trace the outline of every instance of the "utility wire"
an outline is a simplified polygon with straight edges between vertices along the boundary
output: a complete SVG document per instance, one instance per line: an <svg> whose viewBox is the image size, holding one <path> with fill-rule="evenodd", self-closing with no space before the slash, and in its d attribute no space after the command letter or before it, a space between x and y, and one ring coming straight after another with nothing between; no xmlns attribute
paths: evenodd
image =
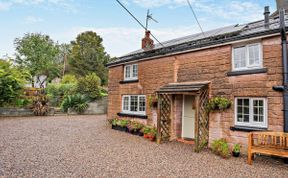
<svg viewBox="0 0 288 178"><path fill-rule="evenodd" d="M134 16L122 3L118 0L116 0L129 14L131 16L135 19L133 20L136 20L139 25L144 29L145 29L146 32L148 29ZM151 33L150 33L153 38L161 45L164 47L164 45Z"/></svg>
<svg viewBox="0 0 288 178"><path fill-rule="evenodd" d="M191 11L192 11L193 14L195 19L196 19L198 25L201 31L203 36L205 37L205 35L201 25L200 22L199 22L195 12L189 0L186 0L189 6Z"/></svg>

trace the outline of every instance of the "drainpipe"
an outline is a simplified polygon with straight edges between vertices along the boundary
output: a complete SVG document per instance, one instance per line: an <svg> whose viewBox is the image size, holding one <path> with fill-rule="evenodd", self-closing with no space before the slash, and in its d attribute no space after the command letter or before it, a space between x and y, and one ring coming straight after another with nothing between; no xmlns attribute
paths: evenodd
<svg viewBox="0 0 288 178"><path fill-rule="evenodd" d="M287 40L286 36L285 17L285 9L281 8L279 12L280 14L280 28L281 32L282 50L282 54L283 72L283 86L273 86L273 88L275 91L279 91L283 92L283 96L284 114L284 132L288 133L288 75L287 52Z"/></svg>

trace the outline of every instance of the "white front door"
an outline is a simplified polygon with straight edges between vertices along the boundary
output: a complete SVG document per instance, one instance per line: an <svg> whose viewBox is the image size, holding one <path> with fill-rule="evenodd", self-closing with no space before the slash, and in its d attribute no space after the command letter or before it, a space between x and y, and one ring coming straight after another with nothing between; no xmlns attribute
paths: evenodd
<svg viewBox="0 0 288 178"><path fill-rule="evenodd" d="M195 137L195 109L193 109L193 101L195 97L193 96L187 95L183 95L183 106L182 123L182 138L187 138L194 139Z"/></svg>

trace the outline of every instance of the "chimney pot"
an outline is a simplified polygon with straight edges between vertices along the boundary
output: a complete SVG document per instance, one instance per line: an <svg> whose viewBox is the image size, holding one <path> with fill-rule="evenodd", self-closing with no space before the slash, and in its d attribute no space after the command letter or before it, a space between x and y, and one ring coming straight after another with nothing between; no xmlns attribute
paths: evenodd
<svg viewBox="0 0 288 178"><path fill-rule="evenodd" d="M270 15L269 6L265 6L264 11L264 26L265 28L269 28L269 17Z"/></svg>
<svg viewBox="0 0 288 178"><path fill-rule="evenodd" d="M154 47L154 42L150 37L151 32L148 30L146 31L145 32L145 36L142 40L142 49L146 50L153 49Z"/></svg>

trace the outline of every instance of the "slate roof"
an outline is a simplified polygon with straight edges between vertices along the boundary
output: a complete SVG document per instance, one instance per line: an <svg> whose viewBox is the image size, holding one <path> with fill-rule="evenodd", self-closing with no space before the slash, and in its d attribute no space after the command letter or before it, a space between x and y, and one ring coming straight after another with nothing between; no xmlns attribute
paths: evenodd
<svg viewBox="0 0 288 178"><path fill-rule="evenodd" d="M183 83L171 83L164 86L160 88L157 92L160 93L166 93L183 92L198 92L203 88L207 86L210 82L187 82Z"/></svg>
<svg viewBox="0 0 288 178"><path fill-rule="evenodd" d="M270 23L269 28L264 28L264 20L256 21L251 23L239 25L234 25L216 29L205 32L204 31L204 35L200 33L195 34L175 39L163 42L162 41L163 46L159 44L155 44L154 48L150 50L146 51L142 49L137 50L128 54L118 58L114 61L111 62L106 66L110 66L143 59L143 58L158 57L172 53L185 51L204 47L208 47L213 45L217 45L238 40L261 36L278 33L280 34L280 25L279 16L270 16ZM286 14L285 18L286 28L288 25L288 17Z"/></svg>

